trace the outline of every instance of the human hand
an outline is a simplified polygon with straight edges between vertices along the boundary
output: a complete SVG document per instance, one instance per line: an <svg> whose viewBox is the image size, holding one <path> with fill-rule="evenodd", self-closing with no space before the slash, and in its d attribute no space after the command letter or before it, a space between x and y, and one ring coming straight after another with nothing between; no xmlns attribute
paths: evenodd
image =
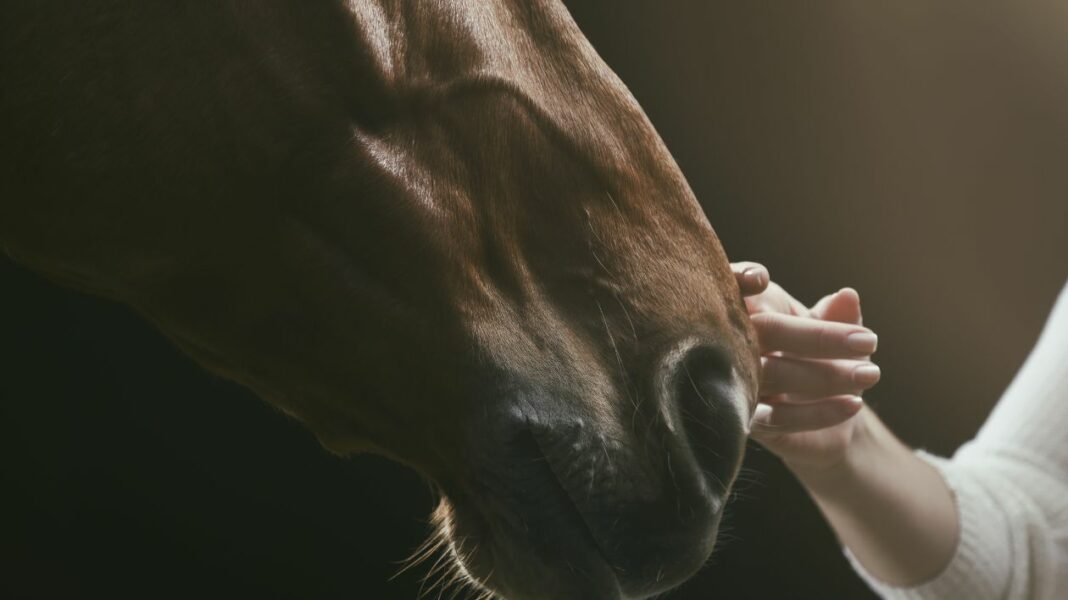
<svg viewBox="0 0 1068 600"><path fill-rule="evenodd" d="M791 469L808 471L826 469L840 462L847 451L859 420L856 416L864 410L859 394L879 381L880 371L869 359L877 344L877 336L863 326L858 293L848 287L825 297L810 310L769 279L766 269L754 263L736 263L732 265L757 333L761 356L760 400L751 425L751 436L781 458Z"/></svg>

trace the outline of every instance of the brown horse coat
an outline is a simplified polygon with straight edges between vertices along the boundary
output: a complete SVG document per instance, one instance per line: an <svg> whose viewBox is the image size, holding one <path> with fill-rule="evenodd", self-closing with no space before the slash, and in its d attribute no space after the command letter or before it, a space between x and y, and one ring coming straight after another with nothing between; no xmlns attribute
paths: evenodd
<svg viewBox="0 0 1068 600"><path fill-rule="evenodd" d="M722 249L681 173L633 97L596 54L558 1L204 1L194 2L21 0L0 5L0 242L11 257L59 281L127 303L207 368L243 383L305 424L332 450L381 452L425 472L442 488L441 534L462 573L479 585L514 598L644 597L678 584L709 555L728 488L737 470L755 392L756 363L749 326Z"/></svg>

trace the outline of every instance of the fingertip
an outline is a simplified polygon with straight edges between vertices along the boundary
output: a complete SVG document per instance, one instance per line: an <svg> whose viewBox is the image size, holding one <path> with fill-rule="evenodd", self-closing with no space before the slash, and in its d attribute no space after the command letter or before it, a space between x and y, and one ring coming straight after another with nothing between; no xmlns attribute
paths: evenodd
<svg viewBox="0 0 1068 600"><path fill-rule="evenodd" d="M836 417L830 419L828 426L832 426L845 421L851 418L861 411L864 405L862 397L858 395L849 395L830 399L828 406Z"/></svg>
<svg viewBox="0 0 1068 600"><path fill-rule="evenodd" d="M864 329L846 335L845 340L845 346L851 351L860 356L869 356L875 353L878 347L878 337L874 332Z"/></svg>
<svg viewBox="0 0 1068 600"><path fill-rule="evenodd" d="M770 282L770 275L767 269L762 265L754 264L747 267L740 272L743 293L748 295L757 294L765 290Z"/></svg>
<svg viewBox="0 0 1068 600"><path fill-rule="evenodd" d="M865 388L865 389L874 385L881 379L881 369L876 365L872 363L867 363L855 367L852 373L852 379L854 383Z"/></svg>
<svg viewBox="0 0 1068 600"><path fill-rule="evenodd" d="M859 294L856 289L849 287L844 287L838 291L838 295L849 299L854 300L859 302Z"/></svg>
<svg viewBox="0 0 1068 600"><path fill-rule="evenodd" d="M821 316L826 319L839 322L860 324L862 320L862 314L859 295L855 289L846 287L840 290L832 295L827 303L821 306Z"/></svg>
<svg viewBox="0 0 1068 600"><path fill-rule="evenodd" d="M758 268L764 268L763 264L751 261L730 262L730 267L733 273L740 276L743 273L751 269Z"/></svg>
<svg viewBox="0 0 1068 600"><path fill-rule="evenodd" d="M827 408L836 413L851 416L860 410L864 404L863 398L859 395L853 394L827 397L823 399L813 405L821 403Z"/></svg>
<svg viewBox="0 0 1068 600"><path fill-rule="evenodd" d="M777 437L789 433L818 430L836 426L856 416L863 407L863 400L858 396L837 396L824 399L814 403L769 405L761 403L755 411L750 425L751 431L759 441L767 441L768 436Z"/></svg>
<svg viewBox="0 0 1068 600"><path fill-rule="evenodd" d="M850 403L850 408L848 411L848 418L850 419L856 417L864 409L865 403L861 396L852 396Z"/></svg>

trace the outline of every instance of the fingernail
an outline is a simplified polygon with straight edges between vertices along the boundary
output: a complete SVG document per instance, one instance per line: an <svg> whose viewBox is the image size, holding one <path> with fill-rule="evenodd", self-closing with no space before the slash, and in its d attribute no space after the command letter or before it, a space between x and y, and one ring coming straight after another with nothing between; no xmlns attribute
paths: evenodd
<svg viewBox="0 0 1068 600"><path fill-rule="evenodd" d="M871 364L867 364L856 367L853 372L853 379L855 383L863 385L871 385L877 382L881 375L881 370L877 365Z"/></svg>
<svg viewBox="0 0 1068 600"><path fill-rule="evenodd" d="M878 338L874 333L868 332L857 332L848 335L846 338L846 346L852 351L862 355L866 355L874 353L877 347Z"/></svg>
<svg viewBox="0 0 1068 600"><path fill-rule="evenodd" d="M743 276L752 286L762 286L765 282L765 270L753 267L750 267L743 271Z"/></svg>

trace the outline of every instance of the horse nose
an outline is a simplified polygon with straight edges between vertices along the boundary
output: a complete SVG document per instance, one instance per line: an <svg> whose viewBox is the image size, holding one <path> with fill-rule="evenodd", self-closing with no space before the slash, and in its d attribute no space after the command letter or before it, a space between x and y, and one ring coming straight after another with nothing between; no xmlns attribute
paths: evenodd
<svg viewBox="0 0 1068 600"><path fill-rule="evenodd" d="M668 367L670 385L666 386L666 397L661 399L661 405L677 443L689 451L710 488L719 493L725 493L727 485L738 465L745 442L745 430L742 412L746 410L742 392L735 379L732 364L725 352L712 346L700 345L689 348L675 364Z"/></svg>
<svg viewBox="0 0 1068 600"><path fill-rule="evenodd" d="M703 565L715 542L717 529L730 484L738 468L745 440L745 432L739 410L739 391L728 355L712 346L694 346L682 352L673 353L662 363L657 394L659 417L648 423L644 438L654 458L650 465L658 485L656 491L633 503L627 512L628 532L632 541L619 544L610 555L620 570L618 576L623 589L631 595L658 593L682 581Z"/></svg>

